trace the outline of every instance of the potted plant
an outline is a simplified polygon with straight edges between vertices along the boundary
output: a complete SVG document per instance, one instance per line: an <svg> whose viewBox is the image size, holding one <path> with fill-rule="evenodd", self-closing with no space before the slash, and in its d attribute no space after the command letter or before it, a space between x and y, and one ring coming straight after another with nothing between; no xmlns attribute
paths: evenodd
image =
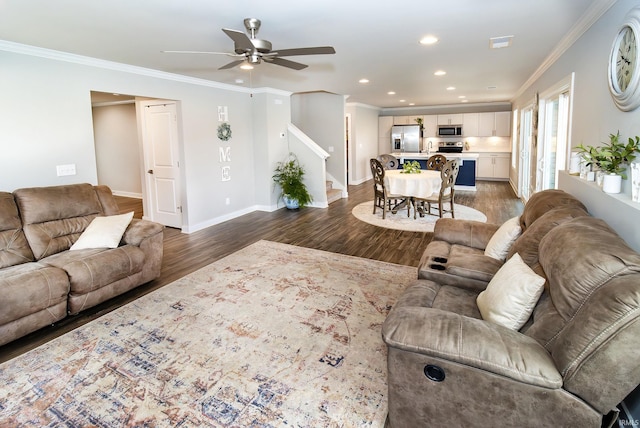
<svg viewBox="0 0 640 428"><path fill-rule="evenodd" d="M619 193L621 188L621 180L627 178L625 173L627 165L636 158L635 152L640 151L640 137L629 138L627 143L620 142L620 132L609 135L609 142L597 147L581 145L577 146L578 151L587 162L587 165L594 165L605 173L602 184L604 192L611 193Z"/></svg>
<svg viewBox="0 0 640 428"><path fill-rule="evenodd" d="M276 165L275 172L272 178L274 182L280 186L281 190L279 198L282 198L285 204L288 209L295 209L303 207L307 205L312 201L312 197L308 191L303 181L303 177L305 173L304 169L300 164L296 156L291 152L285 161L280 162Z"/></svg>

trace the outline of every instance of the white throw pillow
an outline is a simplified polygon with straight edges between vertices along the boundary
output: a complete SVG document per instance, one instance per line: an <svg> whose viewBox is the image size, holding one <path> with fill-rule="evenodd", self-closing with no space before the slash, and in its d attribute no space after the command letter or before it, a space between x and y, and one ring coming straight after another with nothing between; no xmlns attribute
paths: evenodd
<svg viewBox="0 0 640 428"><path fill-rule="evenodd" d="M117 248L121 240L123 235L133 218L134 211L126 214L98 217L94 218L93 220L69 250L75 250L95 248Z"/></svg>
<svg viewBox="0 0 640 428"><path fill-rule="evenodd" d="M498 260L504 261L514 241L521 235L521 230L519 216L510 219L503 223L490 239L485 249L485 255Z"/></svg>
<svg viewBox="0 0 640 428"><path fill-rule="evenodd" d="M484 320L518 331L528 320L544 289L545 279L537 274L527 265L522 260L517 252L502 266L489 283L486 289L479 294L476 300L479 310Z"/></svg>

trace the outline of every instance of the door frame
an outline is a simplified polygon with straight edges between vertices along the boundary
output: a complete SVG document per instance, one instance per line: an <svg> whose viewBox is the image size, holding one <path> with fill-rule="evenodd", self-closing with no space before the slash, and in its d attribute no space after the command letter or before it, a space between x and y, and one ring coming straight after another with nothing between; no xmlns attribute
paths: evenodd
<svg viewBox="0 0 640 428"><path fill-rule="evenodd" d="M544 172L538 175L538 164L545 159L545 148L547 144L550 133L546 110L547 103L564 93L568 93L566 101L566 124L558 124L559 128L562 128L566 139L566 146L561 154L564 161L564 168L568 170L568 163L570 160L572 129L572 119L575 73L572 73L561 80L540 94L539 105L540 106L539 115L537 150L536 175L536 191L542 190L543 184ZM557 167L557 162L556 165L543 165L542 168Z"/></svg>
<svg viewBox="0 0 640 428"><path fill-rule="evenodd" d="M185 202L185 185L184 168L183 153L182 124L180 110L180 104L178 100L158 99L136 99L136 116L137 120L141 168L140 166L142 184L143 219L151 221L155 221L152 208L152 204L151 181L148 176L147 171L148 160L150 155L146 142L145 119L144 109L148 106L163 104L174 104L176 111L177 141L178 158L180 167L177 178L179 181L177 185L180 192L180 202L182 222L181 231L184 231L187 208Z"/></svg>

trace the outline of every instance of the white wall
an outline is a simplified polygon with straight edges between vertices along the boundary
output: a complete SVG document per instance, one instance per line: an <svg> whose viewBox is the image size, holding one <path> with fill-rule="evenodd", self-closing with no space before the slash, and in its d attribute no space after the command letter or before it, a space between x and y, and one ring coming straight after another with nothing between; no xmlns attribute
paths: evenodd
<svg viewBox="0 0 640 428"><path fill-rule="evenodd" d="M326 171L339 182L336 187L346 186L346 157L345 134L345 104L343 96L324 92L312 92L291 95L291 122L331 155L326 161Z"/></svg>
<svg viewBox="0 0 640 428"><path fill-rule="evenodd" d="M378 108L356 103L347 103L346 110L351 116L352 120L351 139L349 149L350 162L349 169L349 176L350 184L358 184L372 178L369 160L378 156L379 147L378 146L378 118L380 111Z"/></svg>
<svg viewBox="0 0 640 428"><path fill-rule="evenodd" d="M135 104L132 102L127 104L102 105L93 107L93 123L96 157L98 184L109 186L116 195L142 198L142 179L140 157L140 148L138 143L136 109Z"/></svg>
<svg viewBox="0 0 640 428"><path fill-rule="evenodd" d="M255 142L253 98L250 89L179 76L18 45L0 41L0 92L3 101L0 105L0 140L3 154L0 158L0 190L9 191L22 187L56 185L83 182L98 184L93 131L90 91L124 94L177 101L179 113L185 219L186 231L193 231L256 209L256 203L270 205L269 201L256 201L256 183L270 183L271 173L256 167L264 162L263 158L255 159L254 153L265 148L254 144L265 144L269 153L275 143L271 137ZM233 139L224 143L217 139L217 106L227 106ZM219 147L231 147L231 180L222 182ZM288 114L269 115L269 128L285 130L288 123ZM76 163L76 176L56 177L56 165ZM273 91L279 96L283 96L282 91ZM286 101L281 109L289 108ZM231 204L225 204L228 196Z"/></svg>

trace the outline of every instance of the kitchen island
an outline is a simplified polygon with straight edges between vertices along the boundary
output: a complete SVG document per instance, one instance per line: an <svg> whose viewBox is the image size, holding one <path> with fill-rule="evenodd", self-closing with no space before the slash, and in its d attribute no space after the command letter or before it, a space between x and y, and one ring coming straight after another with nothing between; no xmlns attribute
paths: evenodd
<svg viewBox="0 0 640 428"><path fill-rule="evenodd" d="M456 182L455 189L460 190L467 190L476 191L476 164L479 154L474 152L450 153L439 153L434 151L430 153L418 153L396 152L390 153L399 160L398 168L401 168L405 161L416 161L420 163L422 169L426 169L426 162L428 158L435 154L442 154L448 159L459 159L460 168Z"/></svg>

